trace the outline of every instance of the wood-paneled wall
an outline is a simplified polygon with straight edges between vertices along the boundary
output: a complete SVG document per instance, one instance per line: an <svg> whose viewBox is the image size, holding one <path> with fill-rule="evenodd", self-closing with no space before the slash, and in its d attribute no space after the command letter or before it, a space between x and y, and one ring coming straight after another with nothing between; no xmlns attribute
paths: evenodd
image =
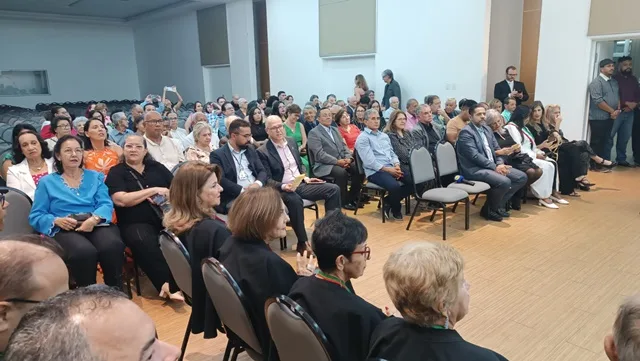
<svg viewBox="0 0 640 361"><path fill-rule="evenodd" d="M540 27L542 0L524 0L521 52L519 75L520 81L524 82L530 97L527 103L531 103L535 98L536 77Z"/></svg>
<svg viewBox="0 0 640 361"><path fill-rule="evenodd" d="M636 0L617 0L613 1L607 0L591 0L591 6L588 34L590 36L633 33L640 33L640 22L638 22L638 17L640 13L640 1Z"/></svg>

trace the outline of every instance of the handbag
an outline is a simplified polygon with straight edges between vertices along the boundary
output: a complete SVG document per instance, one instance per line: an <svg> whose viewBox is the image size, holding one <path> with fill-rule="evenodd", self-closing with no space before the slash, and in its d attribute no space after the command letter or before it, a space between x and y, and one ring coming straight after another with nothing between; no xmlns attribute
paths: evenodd
<svg viewBox="0 0 640 361"><path fill-rule="evenodd" d="M154 203L148 200L147 201L158 218L162 221L164 216L164 212L161 206ZM130 170L127 170L136 181L141 190L145 190L145 189L138 177Z"/></svg>

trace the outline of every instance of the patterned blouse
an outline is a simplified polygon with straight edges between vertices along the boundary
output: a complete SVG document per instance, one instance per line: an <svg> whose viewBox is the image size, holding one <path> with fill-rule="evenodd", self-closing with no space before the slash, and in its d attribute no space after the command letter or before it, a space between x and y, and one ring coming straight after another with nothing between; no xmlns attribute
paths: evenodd
<svg viewBox="0 0 640 361"><path fill-rule="evenodd" d="M210 154L212 150L213 152L213 148L212 147L208 152L201 149L195 146L189 146L185 152L185 157L187 161L199 161L207 163L211 162L210 161Z"/></svg>
<svg viewBox="0 0 640 361"><path fill-rule="evenodd" d="M96 150L94 149L85 151L85 157L84 161L86 169L94 170L102 173L106 176L112 167L119 163L119 158L117 152L109 147L105 147L104 149L100 150Z"/></svg>
<svg viewBox="0 0 640 361"><path fill-rule="evenodd" d="M390 139L391 145L399 160L401 165L401 169L406 172L405 167L408 171L411 150L416 149L420 147L416 140L411 132L403 131L403 137L401 137L395 132L391 132L387 133Z"/></svg>

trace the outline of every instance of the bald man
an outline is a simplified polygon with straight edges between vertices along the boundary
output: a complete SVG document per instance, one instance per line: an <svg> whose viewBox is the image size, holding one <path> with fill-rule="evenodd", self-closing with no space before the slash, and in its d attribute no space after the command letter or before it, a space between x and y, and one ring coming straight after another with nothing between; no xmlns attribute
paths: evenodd
<svg viewBox="0 0 640 361"><path fill-rule="evenodd" d="M24 315L38 303L67 290L69 281L67 268L61 257L62 251L59 245L49 238L35 235L18 237L14 240L0 240L0 358L7 346L9 338Z"/></svg>
<svg viewBox="0 0 640 361"><path fill-rule="evenodd" d="M148 151L154 159L164 165L170 171L178 164L185 161L184 155L180 150L179 146L169 138L161 134L164 132L164 122L162 116L157 111L150 111L145 114L144 119L144 126L145 132L144 137L147 142Z"/></svg>

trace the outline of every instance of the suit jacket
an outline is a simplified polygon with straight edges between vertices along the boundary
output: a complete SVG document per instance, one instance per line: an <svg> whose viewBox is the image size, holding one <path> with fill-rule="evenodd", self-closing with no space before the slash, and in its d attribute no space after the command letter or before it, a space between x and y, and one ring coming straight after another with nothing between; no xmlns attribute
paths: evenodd
<svg viewBox="0 0 640 361"><path fill-rule="evenodd" d="M349 104L347 107L347 112L349 115L351 120L353 121L355 116L355 108L352 108Z"/></svg>
<svg viewBox="0 0 640 361"><path fill-rule="evenodd" d="M495 154L495 150L501 149L496 140L492 130L486 126L482 126L481 129L485 135L492 151L493 161L486 157L484 145L481 136L471 123L465 126L460 132L456 146L460 171L465 178L473 179L472 177L478 170L486 169L495 170L497 165L505 163L503 159Z"/></svg>
<svg viewBox="0 0 640 361"><path fill-rule="evenodd" d="M431 128L426 128L426 132L419 121L414 127L411 132L414 139L420 146L424 146L431 154L435 154L435 149L438 143L442 141L442 138L432 122Z"/></svg>
<svg viewBox="0 0 640 361"><path fill-rule="evenodd" d="M324 126L320 125L311 130L308 136L308 141L309 155L313 161L313 174L317 177L323 177L328 176L338 159L344 159L351 158L352 154L348 149L344 140L337 128L329 127L333 135L333 141Z"/></svg>
<svg viewBox="0 0 640 361"><path fill-rule="evenodd" d="M274 144L271 140L267 140L258 150L258 154L267 173L268 184L275 187L280 191L285 170L279 153ZM286 140L289 148L296 162L300 174L305 174L306 170L300 159L300 155L298 149L296 141L292 138L287 137Z"/></svg>
<svg viewBox="0 0 640 361"><path fill-rule="evenodd" d="M505 79L503 81L496 83L494 87L494 98L498 99L502 102L508 97L511 92L509 85ZM529 99L529 95L525 87L524 83L518 81L514 81L514 90L522 92L523 96L522 99L518 98L514 98L516 101L517 105L519 105L523 102L527 101Z"/></svg>
<svg viewBox="0 0 640 361"><path fill-rule="evenodd" d="M210 163L219 165L222 169L222 177L220 183L224 190L221 194L221 208L225 209L227 204L239 196L243 188L237 182L237 171L233 157L229 145L226 145L210 153ZM267 181L267 174L254 147L250 145L244 154L249 163L249 168L256 180L265 185Z"/></svg>
<svg viewBox="0 0 640 361"><path fill-rule="evenodd" d="M33 200L36 187L30 172L26 158L18 164L9 167L7 173L7 186L21 190ZM54 161L52 158L44 160L47 167L48 174L53 173L53 165Z"/></svg>

